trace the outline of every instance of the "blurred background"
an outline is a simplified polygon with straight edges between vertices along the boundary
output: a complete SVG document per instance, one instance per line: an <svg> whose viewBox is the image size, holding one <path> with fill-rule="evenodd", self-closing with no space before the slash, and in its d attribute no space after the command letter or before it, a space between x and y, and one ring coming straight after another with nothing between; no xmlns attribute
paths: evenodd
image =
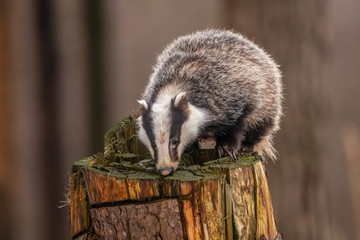
<svg viewBox="0 0 360 240"><path fill-rule="evenodd" d="M167 44L180 35L207 28L233 29L242 33L268 51L279 63L284 76L286 102L282 128L276 140L276 146L281 156L276 164L268 163L267 170L278 228L286 239L360 239L360 104L360 2L356 0L278 0L272 1L250 0L170 0L110 0L106 1L94 0L0 0L0 239L32 240L47 239L70 239L69 207L60 208L69 184L69 172L74 161L103 150L103 134L124 117L137 110L137 104L157 56Z"/></svg>

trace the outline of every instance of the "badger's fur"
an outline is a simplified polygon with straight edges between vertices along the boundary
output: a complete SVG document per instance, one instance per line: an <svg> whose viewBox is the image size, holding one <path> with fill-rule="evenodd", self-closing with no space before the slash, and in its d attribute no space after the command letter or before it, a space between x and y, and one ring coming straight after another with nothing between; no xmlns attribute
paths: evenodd
<svg viewBox="0 0 360 240"><path fill-rule="evenodd" d="M201 135L213 135L217 143L217 151L220 156L228 155L235 159L236 155L240 150L257 152L261 155L276 159L276 151L272 145L274 134L278 131L280 118L282 114L282 91L281 74L276 64L269 55L253 43L241 35L230 31L216 30L205 30L179 38L169 45L158 58L149 82L140 101L141 115L138 119L138 135L140 139L147 147L155 160L156 167L162 175L168 175L177 168L182 152Z"/></svg>

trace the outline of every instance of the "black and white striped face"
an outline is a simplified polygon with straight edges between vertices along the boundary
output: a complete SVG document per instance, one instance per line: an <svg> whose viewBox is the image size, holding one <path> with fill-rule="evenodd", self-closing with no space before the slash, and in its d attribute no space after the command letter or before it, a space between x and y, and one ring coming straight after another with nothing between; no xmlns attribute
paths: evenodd
<svg viewBox="0 0 360 240"><path fill-rule="evenodd" d="M139 101L141 108L142 116L138 118L138 134L139 138L147 147L155 160L156 167L160 174L165 176L170 174L176 170L180 162L181 155L188 145L190 144L198 137L200 126L202 122L204 114L193 106L188 102L185 93L181 93L174 96L175 95L164 94L164 96L160 95L157 99L157 101L150 105L143 100Z"/></svg>

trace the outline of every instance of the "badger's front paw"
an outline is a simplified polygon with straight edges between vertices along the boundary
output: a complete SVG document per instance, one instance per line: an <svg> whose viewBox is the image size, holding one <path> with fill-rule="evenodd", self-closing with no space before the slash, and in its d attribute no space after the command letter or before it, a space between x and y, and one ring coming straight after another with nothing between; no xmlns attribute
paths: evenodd
<svg viewBox="0 0 360 240"><path fill-rule="evenodd" d="M235 145L231 144L227 144L223 143L217 145L216 148L219 158L226 156L227 156L231 157L233 161L236 161L237 159L237 155L239 152L240 146Z"/></svg>

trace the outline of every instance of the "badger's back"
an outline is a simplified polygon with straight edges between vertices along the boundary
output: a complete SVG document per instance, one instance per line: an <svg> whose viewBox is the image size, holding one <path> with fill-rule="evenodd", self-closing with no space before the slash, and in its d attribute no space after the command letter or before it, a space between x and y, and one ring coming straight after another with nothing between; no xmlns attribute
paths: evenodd
<svg viewBox="0 0 360 240"><path fill-rule="evenodd" d="M278 130L278 125L282 110L281 105L282 97L281 74L275 62L263 50L241 35L229 31L213 30L208 30L181 37L168 46L158 58L154 70L144 94L144 98L150 102L154 102L160 91L163 87L171 85L179 85L182 90L187 92L189 101L195 106L207 109L211 115L206 125L217 128L215 131L222 131L223 125L234 125L241 114L247 114L246 123L250 125L255 125L260 121L271 119L274 123L274 130Z"/></svg>
<svg viewBox="0 0 360 240"><path fill-rule="evenodd" d="M178 38L166 48L158 58L152 75L143 95L143 99L150 107L161 104L175 98L180 93L185 92L187 101L201 113L201 123L197 132L201 133L210 132L214 134L220 147L219 155L224 151L229 152L227 146L238 147L242 149L248 148L275 159L275 151L271 144L274 133L279 129L279 123L282 112L282 93L281 74L276 64L269 55L256 45L241 35L230 31L214 30L206 30ZM166 119L166 117L156 118L154 111L147 117L153 128L163 128L164 123L154 123L155 119ZM171 111L170 107L165 104L160 112ZM151 131L162 132L148 127L148 136ZM169 119L169 127L174 120ZM225 146L222 151L220 144ZM238 152L233 149L233 155ZM226 138L233 142L226 142ZM193 117L191 121L197 121Z"/></svg>

